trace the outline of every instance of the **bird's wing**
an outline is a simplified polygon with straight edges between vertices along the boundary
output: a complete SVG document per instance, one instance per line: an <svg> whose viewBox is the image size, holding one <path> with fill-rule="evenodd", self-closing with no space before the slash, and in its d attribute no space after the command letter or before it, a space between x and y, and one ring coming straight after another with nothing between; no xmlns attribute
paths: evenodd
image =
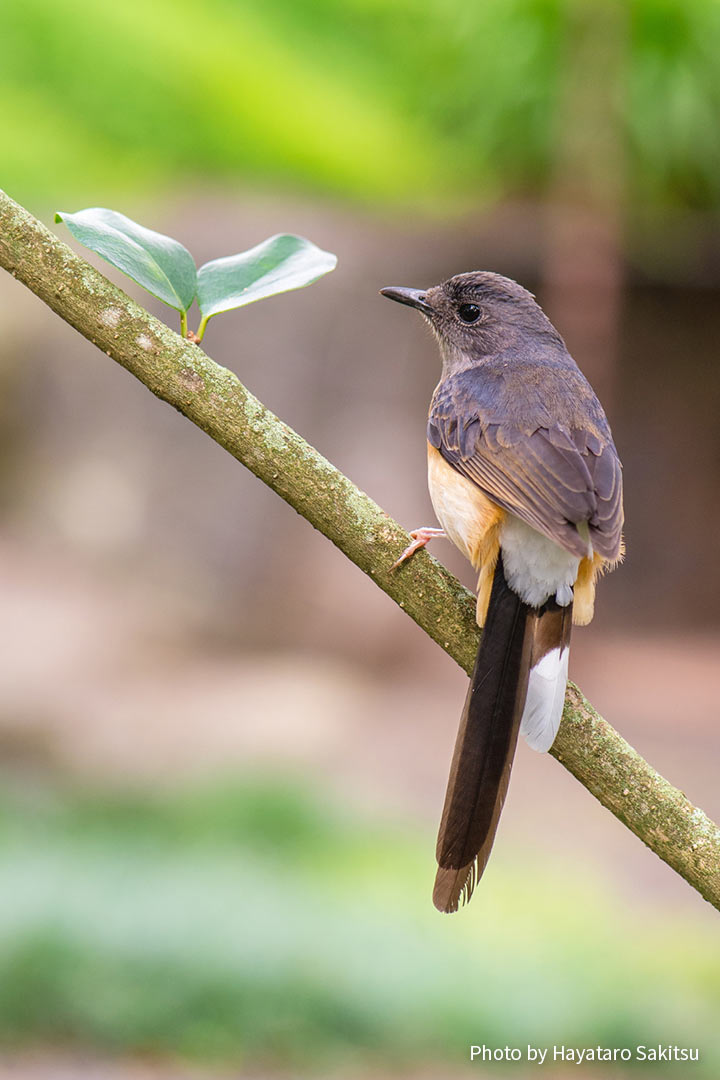
<svg viewBox="0 0 720 1080"><path fill-rule="evenodd" d="M459 403L457 396L446 394L434 397L428 424L428 440L457 471L475 483L489 498L571 552L581 557L588 554L588 538L595 552L612 561L620 556L623 518L621 466L610 434L546 421L543 426L522 425L513 418L504 421L498 414L497 399L489 411L484 410L480 394L465 395Z"/></svg>

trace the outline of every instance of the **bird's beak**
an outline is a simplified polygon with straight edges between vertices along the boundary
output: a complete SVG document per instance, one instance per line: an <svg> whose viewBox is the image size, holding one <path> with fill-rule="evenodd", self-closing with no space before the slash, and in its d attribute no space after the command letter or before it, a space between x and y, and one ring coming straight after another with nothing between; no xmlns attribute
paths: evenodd
<svg viewBox="0 0 720 1080"><path fill-rule="evenodd" d="M380 294L399 303L414 307L426 315L433 315L433 309L427 301L425 291L402 287L387 287L380 290Z"/></svg>

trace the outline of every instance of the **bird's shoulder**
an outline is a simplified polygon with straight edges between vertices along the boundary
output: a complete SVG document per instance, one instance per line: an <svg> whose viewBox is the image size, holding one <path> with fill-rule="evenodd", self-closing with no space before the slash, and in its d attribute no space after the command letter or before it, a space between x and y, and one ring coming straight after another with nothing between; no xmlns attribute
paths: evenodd
<svg viewBox="0 0 720 1080"><path fill-rule="evenodd" d="M605 447L612 444L611 432L603 410L591 386L568 355L559 360L553 357L534 357L500 354L455 372L440 381L432 397L428 418L428 441L438 449L444 446L458 451L463 458L472 456L479 438L487 435L491 443L509 447L541 431L556 446L573 452L600 454Z"/></svg>

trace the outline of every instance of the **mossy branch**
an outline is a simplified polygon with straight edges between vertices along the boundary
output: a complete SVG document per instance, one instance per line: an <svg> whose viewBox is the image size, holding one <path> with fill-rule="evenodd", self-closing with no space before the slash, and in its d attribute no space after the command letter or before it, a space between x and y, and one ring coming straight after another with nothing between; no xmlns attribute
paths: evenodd
<svg viewBox="0 0 720 1080"><path fill-rule="evenodd" d="M469 674L480 637L474 618L474 597L436 560L423 551L398 572L388 569L409 541L408 534L365 494L297 434L262 405L233 374L142 309L5 194L0 191L0 264L79 332L214 439L318 529L381 588ZM720 909L720 829L656 771L595 711L576 686L569 684L561 727L551 753L605 806L716 908Z"/></svg>

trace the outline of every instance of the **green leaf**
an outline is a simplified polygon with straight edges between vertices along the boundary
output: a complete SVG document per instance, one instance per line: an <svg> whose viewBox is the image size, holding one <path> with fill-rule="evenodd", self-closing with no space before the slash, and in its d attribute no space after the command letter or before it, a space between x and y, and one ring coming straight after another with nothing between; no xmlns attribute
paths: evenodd
<svg viewBox="0 0 720 1080"><path fill-rule="evenodd" d="M298 236L287 234L278 234L242 253L214 260L203 265L198 272L197 296L204 323L213 315L239 307L269 296L309 285L335 268L337 261L336 256L319 248L309 241Z"/></svg>
<svg viewBox="0 0 720 1080"><path fill-rule="evenodd" d="M185 312L192 304L195 294L197 278L194 260L186 248L177 241L140 225L118 212L102 208L90 208L73 213L57 212L54 220L64 222L72 234L81 244L94 251L162 301L178 311Z"/></svg>

